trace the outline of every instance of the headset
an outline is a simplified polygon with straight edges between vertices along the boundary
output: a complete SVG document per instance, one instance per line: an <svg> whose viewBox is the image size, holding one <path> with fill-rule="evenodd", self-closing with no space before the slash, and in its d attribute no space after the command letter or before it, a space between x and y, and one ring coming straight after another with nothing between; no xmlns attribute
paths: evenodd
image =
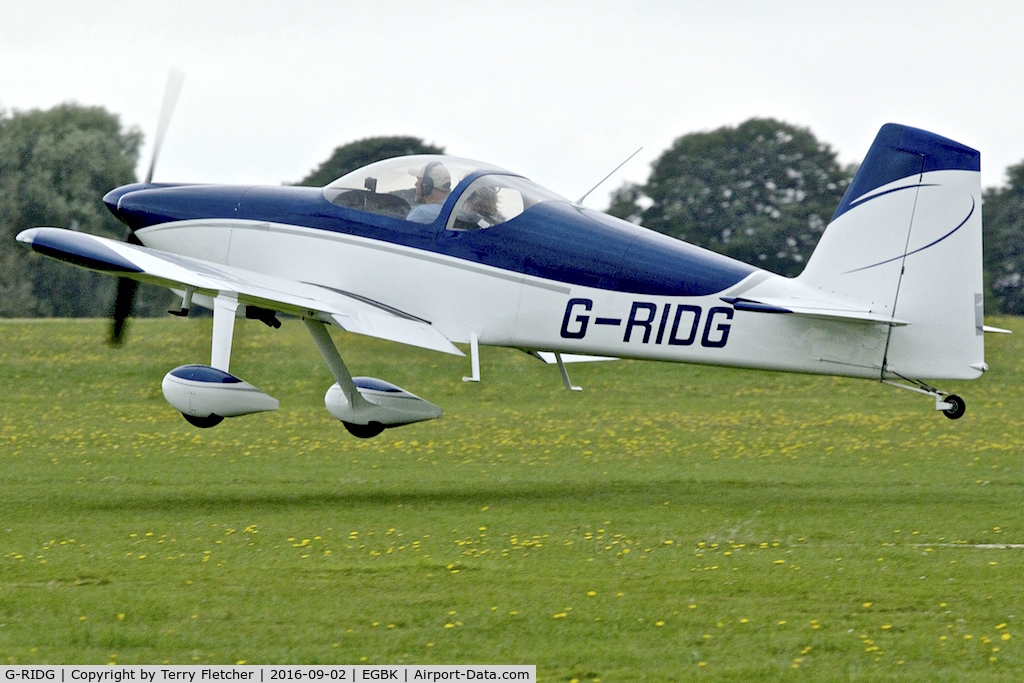
<svg viewBox="0 0 1024 683"><path fill-rule="evenodd" d="M441 162L433 161L427 164L424 168L420 184L420 189L422 197L427 197L433 192L435 188L433 179L429 177L429 172L435 167L439 166Z"/></svg>
<svg viewBox="0 0 1024 683"><path fill-rule="evenodd" d="M436 188L434 184L434 179L430 177L430 171L437 167L443 165L438 161L432 161L423 168L423 175L420 179L420 194L424 197L429 197L432 192ZM448 185L445 191L451 190L452 186L452 182L450 179Z"/></svg>

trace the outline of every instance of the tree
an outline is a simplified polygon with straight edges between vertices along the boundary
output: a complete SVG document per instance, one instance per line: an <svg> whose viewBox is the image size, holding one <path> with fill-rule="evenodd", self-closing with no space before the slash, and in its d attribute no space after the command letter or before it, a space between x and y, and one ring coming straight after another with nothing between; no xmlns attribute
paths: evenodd
<svg viewBox="0 0 1024 683"><path fill-rule="evenodd" d="M1003 313L1019 315L1024 314L1024 162L1007 169L1007 186L985 190L983 197L984 234L984 257L986 277L988 283L986 295L990 292L994 302L990 301L985 308L996 308Z"/></svg>
<svg viewBox="0 0 1024 683"><path fill-rule="evenodd" d="M330 158L308 176L297 185L319 187L324 186L352 171L374 162L398 156L417 154L443 154L445 149L425 144L421 138L396 136L392 137L372 137L347 144L336 148Z"/></svg>
<svg viewBox="0 0 1024 683"><path fill-rule="evenodd" d="M142 135L135 129L123 131L118 117L100 108L67 103L46 111L0 112L0 288L0 316L102 316L109 315L115 280L29 254L13 238L22 229L37 226L65 227L121 239L124 227L107 211L101 197L112 188L132 182ZM163 302L167 299L155 289L146 293L146 298Z"/></svg>
<svg viewBox="0 0 1024 683"><path fill-rule="evenodd" d="M831 147L818 141L809 130L774 120L753 118L738 126L681 136L654 164L646 185L621 187L612 197L612 214L783 275L799 274L852 179L852 170L841 168Z"/></svg>

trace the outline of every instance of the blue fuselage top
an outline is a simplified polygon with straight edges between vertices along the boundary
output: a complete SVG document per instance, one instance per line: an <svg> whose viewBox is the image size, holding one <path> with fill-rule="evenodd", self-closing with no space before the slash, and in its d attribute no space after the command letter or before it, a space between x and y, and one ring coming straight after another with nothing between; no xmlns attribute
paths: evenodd
<svg viewBox="0 0 1024 683"><path fill-rule="evenodd" d="M485 230L448 230L449 219L461 193L479 174L465 178L448 198L434 223L421 223L339 205L326 199L321 188L289 187L189 185L129 185L110 192L104 199L109 209L135 232L162 223L211 219L211 230L225 224L225 219L277 223L346 234L396 244L566 284L647 295L682 296L707 296L732 287L757 268L561 199L538 202L511 219Z"/></svg>

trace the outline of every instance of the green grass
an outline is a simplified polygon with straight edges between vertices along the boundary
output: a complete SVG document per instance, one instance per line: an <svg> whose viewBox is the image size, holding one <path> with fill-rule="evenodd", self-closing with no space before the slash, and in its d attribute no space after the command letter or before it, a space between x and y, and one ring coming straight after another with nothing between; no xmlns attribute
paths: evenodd
<svg viewBox="0 0 1024 683"><path fill-rule="evenodd" d="M252 321L238 325L232 371L282 400L279 412L233 419L210 431L191 428L161 398L160 381L169 368L209 358L210 320L136 321L125 349L104 346L105 322L0 322L0 663L533 663L544 681L715 680L1015 680L1024 666L1024 549L994 546L1024 543L1024 430L1021 423L1024 320L1002 319L1017 334L988 337L990 372L978 382L943 384L966 398L968 414L954 423L934 411L932 400L871 382L635 362L601 363L569 368L582 393L566 393L555 370L515 351L484 349L482 384L463 384L469 361L350 336L336 336L352 372L385 378L445 407L443 419L354 440L324 409L321 396L333 381L303 327L292 320L276 332Z"/></svg>

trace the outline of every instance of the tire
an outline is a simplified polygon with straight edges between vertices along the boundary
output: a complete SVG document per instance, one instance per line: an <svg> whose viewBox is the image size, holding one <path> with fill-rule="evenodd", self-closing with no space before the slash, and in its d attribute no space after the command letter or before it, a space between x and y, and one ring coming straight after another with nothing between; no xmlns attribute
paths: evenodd
<svg viewBox="0 0 1024 683"><path fill-rule="evenodd" d="M224 418L215 414L203 417L194 416L182 413L183 416L187 422L198 428L205 429L216 426L222 422Z"/></svg>
<svg viewBox="0 0 1024 683"><path fill-rule="evenodd" d="M943 400L947 403L951 404L952 407L943 411L944 415L951 420L956 420L963 416L966 410L965 401L957 395L951 395L945 396Z"/></svg>
<svg viewBox="0 0 1024 683"><path fill-rule="evenodd" d="M347 422L342 422L347 431L355 437L365 439L377 436L384 431L385 426L378 422L374 422L364 425Z"/></svg>

